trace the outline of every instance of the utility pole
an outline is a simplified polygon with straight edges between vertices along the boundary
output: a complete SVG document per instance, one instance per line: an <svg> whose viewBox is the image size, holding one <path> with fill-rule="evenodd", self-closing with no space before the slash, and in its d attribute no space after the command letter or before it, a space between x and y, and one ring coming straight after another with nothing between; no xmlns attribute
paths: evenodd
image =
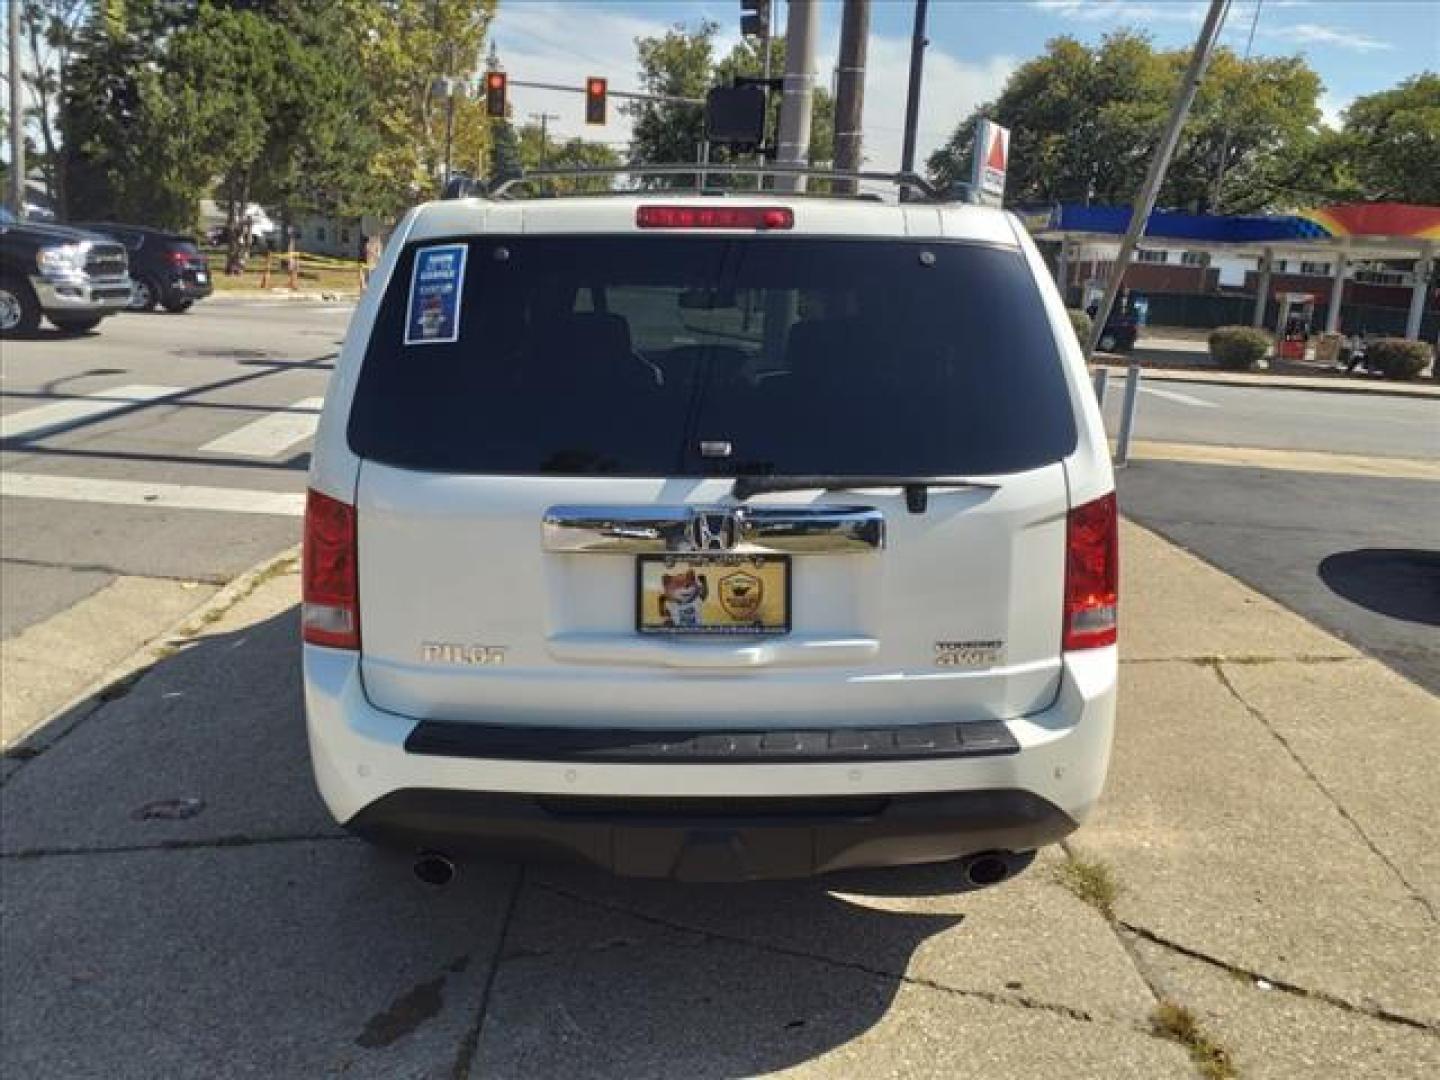
<svg viewBox="0 0 1440 1080"><path fill-rule="evenodd" d="M914 164L921 90L923 81L924 52L928 42L925 35L929 0L916 0L911 49L910 65L901 166L901 173L910 173L914 171ZM905 189L901 189L901 199L905 198Z"/></svg>
<svg viewBox="0 0 1440 1080"><path fill-rule="evenodd" d="M1092 357L1103 332L1139 238L1143 233L1175 149L1183 126L1207 66L1229 5L1229 0L1212 0L1188 65L1165 130L1153 156L1140 193L1133 208L1130 223L1112 267L1106 290L1095 315L1086 351L1086 360Z"/></svg>
<svg viewBox="0 0 1440 1080"><path fill-rule="evenodd" d="M24 217L26 172L24 136L21 67L21 0L10 0L8 14L8 65L11 165L9 198L13 212L19 217Z"/></svg>
<svg viewBox="0 0 1440 1080"><path fill-rule="evenodd" d="M786 27L786 61L777 146L777 163L802 166L807 164L812 122L815 40L815 0L790 0ZM776 191L804 192L806 178L797 176L776 176Z"/></svg>
<svg viewBox="0 0 1440 1080"><path fill-rule="evenodd" d="M541 140L539 162L538 168L545 168L548 158L548 121L553 119L558 121L561 117L557 114L552 114L542 112L528 114L529 119L539 122Z"/></svg>
<svg viewBox="0 0 1440 1080"><path fill-rule="evenodd" d="M837 91L835 111L835 167L837 171L859 171L862 163L862 126L864 86L870 11L870 0L844 0L837 77ZM855 180L836 181L836 192L854 194L859 187Z"/></svg>

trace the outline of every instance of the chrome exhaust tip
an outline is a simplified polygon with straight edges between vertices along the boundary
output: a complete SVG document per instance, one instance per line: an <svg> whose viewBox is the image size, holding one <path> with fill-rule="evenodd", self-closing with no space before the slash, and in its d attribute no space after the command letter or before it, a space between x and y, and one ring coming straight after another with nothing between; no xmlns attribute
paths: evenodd
<svg viewBox="0 0 1440 1080"><path fill-rule="evenodd" d="M1012 875L1012 858L1008 853L995 851L978 853L969 857L963 863L962 872L966 883L976 887L983 887L999 884Z"/></svg>
<svg viewBox="0 0 1440 1080"><path fill-rule="evenodd" d="M442 853L431 851L424 851L417 856L413 865L413 871L417 879L430 886L439 888L448 885L455 877L456 869L452 860Z"/></svg>

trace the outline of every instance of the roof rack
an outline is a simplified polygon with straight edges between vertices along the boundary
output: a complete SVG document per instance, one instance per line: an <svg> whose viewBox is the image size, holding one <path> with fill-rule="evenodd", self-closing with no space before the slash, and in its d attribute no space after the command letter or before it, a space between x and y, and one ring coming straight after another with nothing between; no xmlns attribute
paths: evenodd
<svg viewBox="0 0 1440 1080"><path fill-rule="evenodd" d="M583 166L534 169L496 181L483 194L495 199L511 198L512 189L545 179L627 176L646 177L694 177L695 192L727 194L727 191L703 188L700 177L723 176L727 177L750 176L801 177L834 180L857 180L890 184L902 190L913 190L929 201L942 202L954 199L917 174L900 172L842 171L816 167L769 164L667 164L663 165ZM458 189L454 194L448 187L445 197L454 198L483 193L479 182L467 179L468 183L451 186ZM633 191L597 193L600 194L637 194ZM670 188L666 192L673 193L678 189ZM734 192L743 195L755 192ZM955 201L965 201L962 195Z"/></svg>

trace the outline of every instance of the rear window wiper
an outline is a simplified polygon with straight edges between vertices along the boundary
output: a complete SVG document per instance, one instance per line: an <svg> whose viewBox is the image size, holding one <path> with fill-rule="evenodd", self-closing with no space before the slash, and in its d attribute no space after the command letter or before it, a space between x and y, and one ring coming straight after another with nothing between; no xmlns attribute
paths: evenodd
<svg viewBox="0 0 1440 1080"><path fill-rule="evenodd" d="M924 513L928 505L928 493L931 488L988 490L999 490L1000 484L952 477L932 476L781 475L777 476L738 476L732 487L732 497L743 501L756 494L814 489L831 490L877 488L901 488L905 494L907 509L914 514Z"/></svg>

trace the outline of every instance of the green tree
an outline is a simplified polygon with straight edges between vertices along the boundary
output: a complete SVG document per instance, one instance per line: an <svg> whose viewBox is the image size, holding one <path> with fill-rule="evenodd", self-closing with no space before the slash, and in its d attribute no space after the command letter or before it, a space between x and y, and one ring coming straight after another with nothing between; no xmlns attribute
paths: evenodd
<svg viewBox="0 0 1440 1080"><path fill-rule="evenodd" d="M364 19L365 45L362 51L362 74L376 96L372 122L379 142L368 169L375 184L377 213L395 213L439 190L443 173L447 101L433 93L435 78L445 76L473 81L481 69L486 34L494 12L495 0L385 0L369 4ZM487 160L490 132L482 101L468 96L456 99L452 163L461 168L471 168Z"/></svg>
<svg viewBox="0 0 1440 1080"><path fill-rule="evenodd" d="M702 99L711 87L730 85L735 76L762 76L765 60L760 42L741 41L723 58L716 59L715 46L719 25L706 20L693 30L679 23L660 36L636 39L642 91L656 95ZM673 103L635 102L623 107L635 119L630 156L632 164L662 164L695 162L704 137L704 112L702 106ZM833 158L834 103L827 89L816 87L813 106L810 162L827 165ZM785 39L771 38L771 74L777 77L784 71ZM753 155L736 155L722 147L712 148L712 164L753 160ZM778 125L779 94L771 94L768 130L772 139ZM731 186L753 186L754 181L747 178ZM677 186L689 185L690 177L676 179ZM715 178L711 183L731 183Z"/></svg>
<svg viewBox="0 0 1440 1080"><path fill-rule="evenodd" d="M713 83L715 63L715 39L720 27L707 19L691 32L682 24L674 25L661 36L638 38L636 44L642 93L660 96L702 98ZM703 108L695 105L635 101L621 107L634 118L630 158L631 164L685 163L695 160L704 136Z"/></svg>
<svg viewBox="0 0 1440 1080"><path fill-rule="evenodd" d="M87 0L24 0L22 11L22 33L28 61L23 78L33 103L29 112L39 132L41 152L38 159L52 203L62 218L66 217L66 203L60 157L60 140L55 119L65 92L65 78L71 55L88 13Z"/></svg>
<svg viewBox="0 0 1440 1080"><path fill-rule="evenodd" d="M960 122L950 140L928 160L932 178L943 184L969 180L974 128L986 116L1011 129L1007 199L1018 204L1070 201L1128 204L1139 190L1189 57L1189 50L1156 51L1144 35L1120 30L1091 48L1068 36L1051 40L1044 54L1017 68L996 100L980 106ZM1289 188L1306 185L1307 177L1296 173L1296 165L1319 165L1321 159L1294 154L1318 140L1320 80L1298 57L1243 60L1225 48L1215 52L1159 196L1159 205L1198 211L1243 212L1290 204Z"/></svg>
<svg viewBox="0 0 1440 1080"><path fill-rule="evenodd" d="M519 162L525 169L581 167L608 167L621 165L621 156L607 144L576 138L560 140L549 137L538 124L528 123L518 128L517 147ZM612 189L612 179L607 177L563 177L545 181L544 187L547 192L558 195L602 192Z"/></svg>
<svg viewBox="0 0 1440 1080"><path fill-rule="evenodd" d="M1431 205L1440 204L1440 73L1426 72L1406 80L1391 89L1355 99L1343 114L1343 134L1346 145L1345 153L1365 198Z"/></svg>
<svg viewBox="0 0 1440 1080"><path fill-rule="evenodd" d="M149 104L164 97L161 87L166 40L190 17L186 5L170 0L96 0L74 41L65 74L59 121L63 142L60 154L69 215L77 219L114 219L184 227L191 224L195 210L181 179L171 173L169 160L160 151L170 134L157 124Z"/></svg>

